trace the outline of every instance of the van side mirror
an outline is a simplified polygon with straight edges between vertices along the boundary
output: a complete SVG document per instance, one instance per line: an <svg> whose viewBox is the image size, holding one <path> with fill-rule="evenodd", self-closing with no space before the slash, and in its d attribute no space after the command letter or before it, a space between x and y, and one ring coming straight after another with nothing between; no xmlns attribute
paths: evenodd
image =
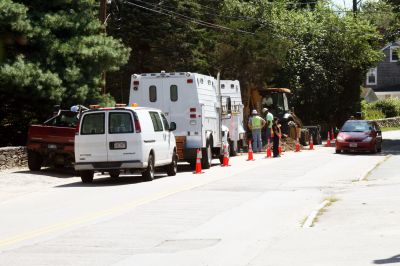
<svg viewBox="0 0 400 266"><path fill-rule="evenodd" d="M169 126L169 131L175 131L176 129L176 123L175 122L171 122Z"/></svg>
<svg viewBox="0 0 400 266"><path fill-rule="evenodd" d="M232 113L232 109L231 98L229 97L226 99L227 103L227 113L230 114Z"/></svg>

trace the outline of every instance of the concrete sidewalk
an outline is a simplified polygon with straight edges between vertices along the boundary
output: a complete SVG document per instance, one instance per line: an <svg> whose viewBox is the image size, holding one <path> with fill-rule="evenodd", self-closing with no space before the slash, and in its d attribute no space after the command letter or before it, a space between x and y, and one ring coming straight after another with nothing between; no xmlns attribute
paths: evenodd
<svg viewBox="0 0 400 266"><path fill-rule="evenodd" d="M355 182L346 189L339 192L335 195L338 200L328 207L325 212L320 215L313 228L302 228L282 239L278 239L275 243L265 250L249 264L253 266L282 265L313 265L317 266L326 265L347 265L356 266L388 264L395 265L400 265L400 228L399 224L400 218L400 174L399 170L400 160L400 155L392 155L369 174L365 181Z"/></svg>

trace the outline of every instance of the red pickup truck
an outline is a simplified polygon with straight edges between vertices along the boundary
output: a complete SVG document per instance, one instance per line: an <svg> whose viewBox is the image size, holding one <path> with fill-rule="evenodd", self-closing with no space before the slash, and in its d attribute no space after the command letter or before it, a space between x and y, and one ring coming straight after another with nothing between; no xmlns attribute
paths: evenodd
<svg viewBox="0 0 400 266"><path fill-rule="evenodd" d="M77 116L79 112L75 112L66 110L60 110L56 115L42 124L38 125L31 125L28 131L27 152L28 150L28 166L31 171L38 171L43 166L66 167L71 166L74 161L74 147L75 127L78 120Z"/></svg>

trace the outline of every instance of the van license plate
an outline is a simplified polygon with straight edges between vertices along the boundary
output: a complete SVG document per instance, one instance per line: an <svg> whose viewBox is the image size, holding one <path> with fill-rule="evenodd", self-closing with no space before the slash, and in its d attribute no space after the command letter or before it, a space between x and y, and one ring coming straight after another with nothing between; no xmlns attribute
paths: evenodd
<svg viewBox="0 0 400 266"><path fill-rule="evenodd" d="M125 141L121 141L119 142L111 142L110 144L110 148L113 149L126 149L127 144L126 143Z"/></svg>
<svg viewBox="0 0 400 266"><path fill-rule="evenodd" d="M349 147L354 148L356 148L357 147L357 143L349 143Z"/></svg>

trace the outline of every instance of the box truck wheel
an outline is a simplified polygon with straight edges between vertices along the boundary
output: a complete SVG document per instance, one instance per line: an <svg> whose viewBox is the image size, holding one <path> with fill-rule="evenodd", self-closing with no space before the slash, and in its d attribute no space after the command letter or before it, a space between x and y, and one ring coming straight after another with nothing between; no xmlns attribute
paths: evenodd
<svg viewBox="0 0 400 266"><path fill-rule="evenodd" d="M120 170L118 169L114 169L116 170L110 170L109 173L110 177L113 178L118 178L120 174Z"/></svg>
<svg viewBox="0 0 400 266"><path fill-rule="evenodd" d="M39 171L41 168L43 160L42 156L37 152L35 151L28 150L28 166L31 171Z"/></svg>
<svg viewBox="0 0 400 266"><path fill-rule="evenodd" d="M143 172L142 173L142 177L143 177L145 181L152 181L154 178L154 171L155 173L154 165L154 161L153 154L149 154L148 163L148 165L145 171Z"/></svg>
<svg viewBox="0 0 400 266"><path fill-rule="evenodd" d="M202 156L202 168L205 169L209 169L211 167L212 159L212 151L210 142L208 141L205 149Z"/></svg>
<svg viewBox="0 0 400 266"><path fill-rule="evenodd" d="M85 171L80 171L80 176L83 183L91 183L93 180L94 172L90 170L83 170Z"/></svg>

